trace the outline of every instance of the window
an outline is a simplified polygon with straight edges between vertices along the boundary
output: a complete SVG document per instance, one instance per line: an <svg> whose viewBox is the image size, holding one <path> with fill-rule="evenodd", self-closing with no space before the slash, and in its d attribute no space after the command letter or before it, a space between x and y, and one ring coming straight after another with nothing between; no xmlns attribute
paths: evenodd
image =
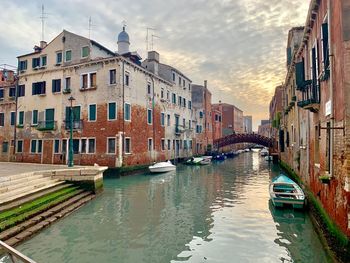
<svg viewBox="0 0 350 263"><path fill-rule="evenodd" d="M0 126L2 126L3 127L5 122L4 118L5 120L5 114L1 112L0 115Z"/></svg>
<svg viewBox="0 0 350 263"><path fill-rule="evenodd" d="M215 121L218 121L218 116L219 118L218 114L215 114Z"/></svg>
<svg viewBox="0 0 350 263"><path fill-rule="evenodd" d="M175 82L175 78L176 78L175 72L172 73L173 81L174 82Z"/></svg>
<svg viewBox="0 0 350 263"><path fill-rule="evenodd" d="M47 56L45 55L46 56L41 56L41 66L43 67L47 65Z"/></svg>
<svg viewBox="0 0 350 263"><path fill-rule="evenodd" d="M54 152L55 154L59 153L60 145L60 140L59 139L55 139L54 142Z"/></svg>
<svg viewBox="0 0 350 263"><path fill-rule="evenodd" d="M191 120L188 121L188 126L191 131L192 126L191 128Z"/></svg>
<svg viewBox="0 0 350 263"><path fill-rule="evenodd" d="M161 126L165 126L165 113L161 113Z"/></svg>
<svg viewBox="0 0 350 263"><path fill-rule="evenodd" d="M89 140L88 138L88 153L95 153L95 140L94 138L90 138Z"/></svg>
<svg viewBox="0 0 350 263"><path fill-rule="evenodd" d="M38 110L33 110L32 113L32 125L37 125L38 123Z"/></svg>
<svg viewBox="0 0 350 263"><path fill-rule="evenodd" d="M163 100L164 96L164 89L161 89L161 97Z"/></svg>
<svg viewBox="0 0 350 263"><path fill-rule="evenodd" d="M109 103L108 104L108 120L113 120L117 119L117 113L116 102L111 102Z"/></svg>
<svg viewBox="0 0 350 263"><path fill-rule="evenodd" d="M18 140L17 143L16 152L18 153L22 153L23 151L23 140Z"/></svg>
<svg viewBox="0 0 350 263"><path fill-rule="evenodd" d="M19 126L23 126L24 124L24 111L20 111L19 114L18 120L18 124Z"/></svg>
<svg viewBox="0 0 350 263"><path fill-rule="evenodd" d="M167 149L170 150L171 150L171 141L169 138L167 141Z"/></svg>
<svg viewBox="0 0 350 263"><path fill-rule="evenodd" d="M65 89L66 91L70 91L71 89L71 79L72 78L69 77L65 78Z"/></svg>
<svg viewBox="0 0 350 263"><path fill-rule="evenodd" d="M40 58L33 58L32 61L32 68L36 68L40 66Z"/></svg>
<svg viewBox="0 0 350 263"><path fill-rule="evenodd" d="M35 140L31 140L31 153L33 154L37 153L41 153L42 151L42 140L37 140L33 139Z"/></svg>
<svg viewBox="0 0 350 263"><path fill-rule="evenodd" d="M178 104L181 108L182 102L182 98L180 95L178 98Z"/></svg>
<svg viewBox="0 0 350 263"><path fill-rule="evenodd" d="M152 151L153 147L153 140L154 139L150 138L148 140L148 151Z"/></svg>
<svg viewBox="0 0 350 263"><path fill-rule="evenodd" d="M170 119L171 117L169 113L167 116L167 126L170 126Z"/></svg>
<svg viewBox="0 0 350 263"><path fill-rule="evenodd" d="M90 87L92 88L97 86L96 79L96 73L90 73Z"/></svg>
<svg viewBox="0 0 350 263"><path fill-rule="evenodd" d="M170 100L170 93L171 92L167 91L167 100Z"/></svg>
<svg viewBox="0 0 350 263"><path fill-rule="evenodd" d="M107 153L111 154L115 154L116 152L116 139L114 138L107 138Z"/></svg>
<svg viewBox="0 0 350 263"><path fill-rule="evenodd" d="M185 80L183 78L183 87L185 87Z"/></svg>
<svg viewBox="0 0 350 263"><path fill-rule="evenodd" d="M204 115L202 111L199 112L199 117L202 118L203 118L203 114Z"/></svg>
<svg viewBox="0 0 350 263"><path fill-rule="evenodd" d="M125 153L131 153L131 138L125 138L125 140L124 149Z"/></svg>
<svg viewBox="0 0 350 263"><path fill-rule="evenodd" d="M187 99L183 98L183 107L186 108L186 100Z"/></svg>
<svg viewBox="0 0 350 263"><path fill-rule="evenodd" d="M219 116L219 122L221 122L221 118L222 118L220 114Z"/></svg>
<svg viewBox="0 0 350 263"><path fill-rule="evenodd" d="M11 112L10 115L10 125L13 126L15 125L15 119L16 113L15 112Z"/></svg>
<svg viewBox="0 0 350 263"><path fill-rule="evenodd" d="M88 87L88 74L83 74L81 78L81 84L82 82L81 88L83 89L87 89Z"/></svg>
<svg viewBox="0 0 350 263"><path fill-rule="evenodd" d="M191 89L191 84L189 82L188 86L189 92Z"/></svg>
<svg viewBox="0 0 350 263"><path fill-rule="evenodd" d="M129 86L129 73L127 72L125 72L125 86Z"/></svg>
<svg viewBox="0 0 350 263"><path fill-rule="evenodd" d="M67 151L67 139L62 139L62 153L66 153Z"/></svg>
<svg viewBox="0 0 350 263"><path fill-rule="evenodd" d="M72 51L71 50L67 50L65 53L65 61L67 62L71 61L72 57Z"/></svg>
<svg viewBox="0 0 350 263"><path fill-rule="evenodd" d="M172 103L175 104L176 104L176 94L174 93L172 93Z"/></svg>
<svg viewBox="0 0 350 263"><path fill-rule="evenodd" d="M91 121L96 121L96 104L93 104L89 105L88 120Z"/></svg>
<svg viewBox="0 0 350 263"><path fill-rule="evenodd" d="M13 99L16 95L16 88L14 87L10 87L9 90L9 97L13 97Z"/></svg>
<svg viewBox="0 0 350 263"><path fill-rule="evenodd" d="M147 94L150 95L151 93L151 84L149 83L147 83Z"/></svg>
<svg viewBox="0 0 350 263"><path fill-rule="evenodd" d="M74 154L78 154L79 153L79 149L80 141L79 139L73 139L73 143L72 141L73 145L73 152Z"/></svg>
<svg viewBox="0 0 350 263"><path fill-rule="evenodd" d="M24 61L20 61L19 64L19 70L22 71L27 70L27 60L22 60Z"/></svg>
<svg viewBox="0 0 350 263"><path fill-rule="evenodd" d="M84 58L88 57L89 53L89 47L87 46L83 47L82 48L81 53L81 57Z"/></svg>
<svg viewBox="0 0 350 263"><path fill-rule="evenodd" d="M81 143L80 141L81 147L80 145L81 149L81 153L86 153L87 151L87 139L81 139Z"/></svg>
<svg viewBox="0 0 350 263"><path fill-rule="evenodd" d="M2 87L0 90L0 99L3 99L4 97L4 90Z"/></svg>
<svg viewBox="0 0 350 263"><path fill-rule="evenodd" d="M184 129L186 125L186 121L184 117L183 119L183 125Z"/></svg>
<svg viewBox="0 0 350 263"><path fill-rule="evenodd" d="M152 109L147 109L147 122L150 126L152 123Z"/></svg>
<svg viewBox="0 0 350 263"><path fill-rule="evenodd" d="M161 139L161 150L164 151L165 149L165 139Z"/></svg>
<svg viewBox="0 0 350 263"><path fill-rule="evenodd" d="M178 79L179 85L180 87L181 85L181 79L180 75Z"/></svg>
<svg viewBox="0 0 350 263"><path fill-rule="evenodd" d="M56 53L56 64L61 64L62 62L62 52L60 51Z"/></svg>
<svg viewBox="0 0 350 263"><path fill-rule="evenodd" d="M20 97L24 97L25 95L25 85L18 85L18 92L17 96Z"/></svg>
<svg viewBox="0 0 350 263"><path fill-rule="evenodd" d="M116 84L116 69L111 69L113 70L109 70L109 84Z"/></svg>
<svg viewBox="0 0 350 263"><path fill-rule="evenodd" d="M32 95L38 95L45 94L46 92L46 83L45 81L43 82L37 82L32 84Z"/></svg>
<svg viewBox="0 0 350 263"><path fill-rule="evenodd" d="M2 144L2 151L3 153L7 153L8 151L8 142L5 142L5 140Z"/></svg>
<svg viewBox="0 0 350 263"><path fill-rule="evenodd" d="M129 103L125 103L124 112L124 120L127 121L131 121L131 105Z"/></svg>
<svg viewBox="0 0 350 263"><path fill-rule="evenodd" d="M61 91L61 79L53 79L52 82L52 91L53 93L57 93Z"/></svg>
<svg viewBox="0 0 350 263"><path fill-rule="evenodd" d="M330 63L329 58L329 45L328 40L328 23L323 23L322 25L321 36L322 44L321 46L322 50L321 55L322 53L323 70L326 71L329 67ZM326 17L325 19L327 19Z"/></svg>

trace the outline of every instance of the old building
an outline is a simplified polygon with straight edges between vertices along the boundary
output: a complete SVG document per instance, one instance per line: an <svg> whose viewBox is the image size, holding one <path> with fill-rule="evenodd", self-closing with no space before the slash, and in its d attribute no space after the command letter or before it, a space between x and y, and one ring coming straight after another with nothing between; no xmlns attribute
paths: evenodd
<svg viewBox="0 0 350 263"><path fill-rule="evenodd" d="M236 133L243 133L244 129L243 128L243 111L233 105L225 103L221 103L221 100L219 103L215 104L212 105L213 109L218 111L221 112L222 116L222 132L223 136L225 136Z"/></svg>
<svg viewBox="0 0 350 263"><path fill-rule="evenodd" d="M253 132L252 125L252 116L243 116L243 120L244 126L243 124L244 130L244 132L247 133L251 133Z"/></svg>
<svg viewBox="0 0 350 263"><path fill-rule="evenodd" d="M281 121L284 113L283 110L283 98L284 86L276 86L274 95L271 100L269 108L271 125L271 136L275 141L274 146L276 151L280 148L279 139L279 135L281 127Z"/></svg>
<svg viewBox="0 0 350 263"><path fill-rule="evenodd" d="M194 119L195 123L196 140L195 145L196 145L195 152L197 154L204 154L207 150L211 151L213 144L213 126L212 122L211 93L207 87L207 81L205 81L204 86L192 84L192 104L194 111L196 115Z"/></svg>
<svg viewBox="0 0 350 263"><path fill-rule="evenodd" d="M220 111L212 107L212 118L213 136L213 141L222 137L222 116Z"/></svg>
<svg viewBox="0 0 350 263"><path fill-rule="evenodd" d="M287 57L288 72L284 86L284 114L280 142L284 142L281 152L281 159L295 170L309 187L315 196L321 203L323 207L344 233L350 236L350 212L349 203L350 181L349 177L350 161L350 135L349 131L350 91L350 1L341 1L311 0L304 30L300 28L290 32L288 40L288 48L293 47L295 43L300 43Z"/></svg>
<svg viewBox="0 0 350 263"><path fill-rule="evenodd" d="M261 124L258 127L258 134L263 136L270 137L271 135L271 124L269 120L261 120Z"/></svg>
<svg viewBox="0 0 350 263"><path fill-rule="evenodd" d="M65 30L47 44L43 41L40 46L36 46L33 53L19 56L19 86L23 87L25 95L18 98L16 150L16 160L26 162L51 163L66 163L69 144L69 131L73 129L73 139L74 163L79 164L95 164L113 166L145 164L155 161L192 156L192 130L191 81L180 72L172 67L160 64L158 52L150 52L143 66L137 52L129 52L130 39L125 29L118 36L118 53L114 52L94 41ZM73 122L69 122L72 116Z"/></svg>
<svg viewBox="0 0 350 263"><path fill-rule="evenodd" d="M0 71L0 161L10 161L13 154L14 147L13 146L13 141L15 129L16 109L16 84L14 71L2 68ZM19 91L18 96L22 96L24 95L22 87L19 87Z"/></svg>

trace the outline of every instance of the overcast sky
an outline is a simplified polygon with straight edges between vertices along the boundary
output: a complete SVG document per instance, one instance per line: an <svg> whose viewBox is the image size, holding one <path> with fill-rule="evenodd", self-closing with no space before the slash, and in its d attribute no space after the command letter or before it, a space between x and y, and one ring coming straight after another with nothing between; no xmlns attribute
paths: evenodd
<svg viewBox="0 0 350 263"><path fill-rule="evenodd" d="M17 56L32 51L33 46L41 41L41 22L40 18L41 4L44 3L46 15L45 26L45 40L50 41L64 29L88 37L88 22L91 15L93 25L90 37L112 50L117 50L117 35L121 31L122 21L126 21L131 44L131 50L139 52L144 59L146 55L146 28L151 27L157 30L152 33L160 38L154 37L154 49L160 53L160 60L179 69L197 84L201 84L204 80L208 80L208 86L213 95L213 102L220 101L233 104L243 110L245 115L252 115L255 130L260 119L268 118L268 105L274 91L274 87L284 81L285 71L285 53L288 30L292 27L305 24L309 0L178 0L174 1L158 0L117 0L113 1L101 0L96 1L80 0L33 1L21 0L0 0L2 8L0 23L0 65L5 63L15 65ZM148 45L151 46L151 37Z"/></svg>

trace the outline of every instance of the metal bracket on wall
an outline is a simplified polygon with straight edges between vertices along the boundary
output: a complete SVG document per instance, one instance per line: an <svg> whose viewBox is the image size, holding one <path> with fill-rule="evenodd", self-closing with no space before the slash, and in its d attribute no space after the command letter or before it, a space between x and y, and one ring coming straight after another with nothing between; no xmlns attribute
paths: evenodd
<svg viewBox="0 0 350 263"><path fill-rule="evenodd" d="M327 130L332 130L330 129L335 130L343 130L343 136L345 136L345 127L323 127L319 126L322 131L322 129Z"/></svg>

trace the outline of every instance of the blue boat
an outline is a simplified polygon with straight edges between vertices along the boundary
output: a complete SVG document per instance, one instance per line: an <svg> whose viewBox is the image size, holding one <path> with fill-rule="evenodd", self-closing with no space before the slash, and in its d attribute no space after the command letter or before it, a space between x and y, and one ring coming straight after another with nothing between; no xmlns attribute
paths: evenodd
<svg viewBox="0 0 350 263"><path fill-rule="evenodd" d="M292 180L286 176L281 173L278 177L273 178L269 188L270 196L272 202L275 207L282 207L285 205L291 205L295 208L303 208L305 204L305 195L301 188Z"/></svg>

